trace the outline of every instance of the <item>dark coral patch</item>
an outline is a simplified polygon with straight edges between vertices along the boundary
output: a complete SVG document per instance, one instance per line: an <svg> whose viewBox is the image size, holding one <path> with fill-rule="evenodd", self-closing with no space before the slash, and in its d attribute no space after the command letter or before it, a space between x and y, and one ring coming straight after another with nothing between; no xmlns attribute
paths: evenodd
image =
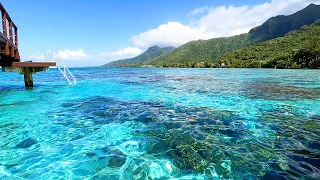
<svg viewBox="0 0 320 180"><path fill-rule="evenodd" d="M37 144L37 140L33 138L28 138L24 140L16 145L16 148L28 148L35 144Z"/></svg>

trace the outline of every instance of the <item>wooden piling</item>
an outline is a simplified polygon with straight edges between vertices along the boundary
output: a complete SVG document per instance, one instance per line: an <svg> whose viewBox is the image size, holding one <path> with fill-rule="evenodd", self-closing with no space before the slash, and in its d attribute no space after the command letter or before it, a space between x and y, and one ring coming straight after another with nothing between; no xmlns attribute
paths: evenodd
<svg viewBox="0 0 320 180"><path fill-rule="evenodd" d="M32 73L27 73L29 74L24 74L24 79L26 89L27 88L33 88L33 80Z"/></svg>
<svg viewBox="0 0 320 180"><path fill-rule="evenodd" d="M57 64L54 62L13 62L13 63L6 65L2 66L2 71L5 72L17 72L24 75L24 80L26 89L27 88L33 88L33 79L32 75L42 71L49 71L49 67L51 66L55 66Z"/></svg>

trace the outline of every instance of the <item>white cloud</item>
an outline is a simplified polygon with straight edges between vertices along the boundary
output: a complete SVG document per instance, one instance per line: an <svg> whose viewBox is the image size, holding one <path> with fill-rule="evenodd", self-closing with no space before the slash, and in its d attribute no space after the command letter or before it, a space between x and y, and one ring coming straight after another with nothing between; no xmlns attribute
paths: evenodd
<svg viewBox="0 0 320 180"><path fill-rule="evenodd" d="M204 6L204 7L197 8L188 13L188 16L193 16L201 14L206 12L210 9L209 8L208 6Z"/></svg>
<svg viewBox="0 0 320 180"><path fill-rule="evenodd" d="M312 3L319 4L320 0L271 0L273 1L251 6L247 5L239 6L222 6L206 8L207 7L198 8L190 12L188 16L206 12L203 16L194 21L190 22L188 26L178 22L170 22L161 25L154 29L148 30L130 38L134 45L140 48L146 48L153 45L168 46L168 45L175 46L179 46L191 40L208 39L218 37L230 36L248 32L252 28L261 24L271 17L278 15L288 15L294 13Z"/></svg>
<svg viewBox="0 0 320 180"><path fill-rule="evenodd" d="M133 57L138 55L142 53L142 50L138 48L132 47L129 47L121 49L111 52L106 52L94 54L89 54L85 53L82 49L76 50L71 50L67 49L63 50L59 50L55 55L60 59L56 59L57 64L61 66L62 65L60 60L62 60L65 65L72 67L94 66L99 66L106 63L116 60ZM23 58L26 61L45 61L46 59L45 54L41 55L39 54L33 53L28 55ZM48 61L52 61L52 54L48 53Z"/></svg>
<svg viewBox="0 0 320 180"><path fill-rule="evenodd" d="M72 50L67 49L63 50L59 50L57 54L57 55L60 59L70 61L70 60L75 61L83 60L87 60L91 57L89 55L85 53L82 49L76 50Z"/></svg>
<svg viewBox="0 0 320 180"><path fill-rule="evenodd" d="M114 51L115 52L108 52L100 53L100 55L107 56L133 56L138 55L142 53L142 50L138 48L132 47L129 47L122 49Z"/></svg>
<svg viewBox="0 0 320 180"><path fill-rule="evenodd" d="M112 61L129 58L134 57L141 54L143 52L142 49L133 47L127 47L122 49L121 49L111 52L105 52L101 53L95 57L97 58L95 59L101 59L104 61L99 65L105 64Z"/></svg>
<svg viewBox="0 0 320 180"><path fill-rule="evenodd" d="M271 17L278 15L288 15L292 14L305 7L311 3L320 3L320 0L273 0L272 2L251 6L239 6L237 7L233 6L225 7L227 6L212 7L207 14L200 18L197 23L198 27L204 28L208 31L213 33L215 37L230 36L248 32L252 28L261 24Z"/></svg>
<svg viewBox="0 0 320 180"><path fill-rule="evenodd" d="M188 26L182 24L178 22L169 22L166 24L160 25L158 28L149 30L138 35L133 36L130 40L138 47L143 48L147 48L154 45L165 46L171 45L172 46L178 46L187 42L191 40L200 39L207 39L212 37L212 33L211 35L210 32L206 32L205 29L198 27L200 28L195 28Z"/></svg>
<svg viewBox="0 0 320 180"><path fill-rule="evenodd" d="M90 60L94 59L94 56L86 54L82 49L76 50L72 50L66 49L64 50L59 50L57 54L56 52L55 55L60 59L55 59L55 62L56 60L58 66L62 66L62 64L60 60L62 60L64 64L71 67L80 66L92 66L101 64L102 62L98 60L96 60L93 62ZM31 53L33 54L26 55L21 58L25 61L31 61L35 62L44 61L54 61L54 60L51 53L47 53L47 60L45 53L41 54Z"/></svg>

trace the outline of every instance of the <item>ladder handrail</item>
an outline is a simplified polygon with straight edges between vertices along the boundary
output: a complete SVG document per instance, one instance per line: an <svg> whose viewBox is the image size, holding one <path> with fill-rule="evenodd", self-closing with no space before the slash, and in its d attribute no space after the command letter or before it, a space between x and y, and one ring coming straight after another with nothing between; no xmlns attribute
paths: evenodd
<svg viewBox="0 0 320 180"><path fill-rule="evenodd" d="M63 67L63 71L58 65L57 63L56 66L60 71L67 81L68 81L69 85L76 85L77 82L75 77L71 72L69 69L64 63L53 51L50 50L45 53L46 61L47 63L48 59L48 54L50 53L52 54L52 58L55 63L57 58L62 65ZM73 80L73 84L71 81L68 76L69 74Z"/></svg>

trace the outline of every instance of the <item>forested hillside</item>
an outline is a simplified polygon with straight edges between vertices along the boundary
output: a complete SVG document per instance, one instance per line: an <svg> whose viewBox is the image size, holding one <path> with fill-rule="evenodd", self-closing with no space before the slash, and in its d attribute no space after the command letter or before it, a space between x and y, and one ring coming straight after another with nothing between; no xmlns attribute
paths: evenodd
<svg viewBox="0 0 320 180"><path fill-rule="evenodd" d="M318 19L320 19L320 5L312 4L290 16L279 16L273 17L260 26L252 29L249 33L235 36L232 37L216 38L208 40L198 40L189 42L179 47L175 50L167 54L152 59L144 64L148 64L159 67L193 67L212 66L216 66L219 59L229 53L261 42L283 36L289 32L298 29L304 25L310 25ZM243 51L238 51L240 52L245 54L241 56L246 56L247 53ZM295 44L300 44L300 42L296 40ZM303 41L301 45L308 42ZM265 52L266 55L271 52ZM299 46L297 45L293 45L292 47ZM281 53L288 53L288 51ZM282 45L288 48L288 46Z"/></svg>
<svg viewBox="0 0 320 180"><path fill-rule="evenodd" d="M313 24L309 26L302 26L299 30L293 31L284 36L285 37L278 38L264 42L239 50L229 53L219 59L218 64L224 63L228 67L255 67L278 68L320 68L320 19Z"/></svg>

